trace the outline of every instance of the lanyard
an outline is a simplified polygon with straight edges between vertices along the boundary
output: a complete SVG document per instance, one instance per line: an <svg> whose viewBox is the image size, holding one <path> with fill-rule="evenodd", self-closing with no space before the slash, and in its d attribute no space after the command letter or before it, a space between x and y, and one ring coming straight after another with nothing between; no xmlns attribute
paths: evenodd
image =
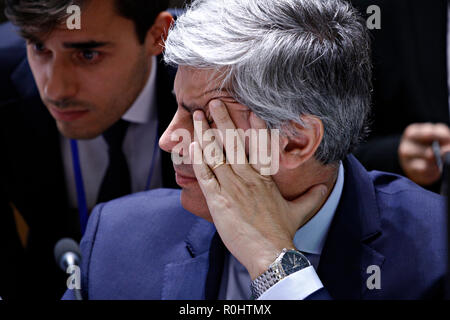
<svg viewBox="0 0 450 320"><path fill-rule="evenodd" d="M78 141L71 139L70 142L73 167L76 187L78 209L81 229L82 235L84 235L86 228L89 216L83 179L79 156ZM145 190L149 190L153 175L154 168L158 152L159 154L158 142L159 138L158 134L159 130L157 124L156 129L154 148L150 165L149 173L146 184Z"/></svg>

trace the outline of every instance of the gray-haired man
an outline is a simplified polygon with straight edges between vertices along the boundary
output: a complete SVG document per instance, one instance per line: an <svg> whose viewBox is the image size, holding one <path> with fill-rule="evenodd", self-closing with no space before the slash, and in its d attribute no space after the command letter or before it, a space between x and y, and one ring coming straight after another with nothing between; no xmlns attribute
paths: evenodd
<svg viewBox="0 0 450 320"><path fill-rule="evenodd" d="M265 299L344 298L348 299L405 298L419 299L439 296L446 262L443 198L422 189L404 178L379 172L369 173L349 154L361 138L369 108L370 78L371 74L368 39L364 25L348 3L338 0L198 0L179 20L167 37L165 61L179 66L174 88L179 107L177 113L160 141L162 149L172 152L177 180L183 191L162 190L145 193L99 206L92 215L87 233L82 243L83 257L83 288L85 296L92 299ZM269 176L260 174L264 163L250 160L262 149L266 149L278 163L277 170ZM268 131L279 138L269 144L261 143L260 135ZM211 161L223 147L227 161ZM242 162L232 161L241 149L248 157ZM228 132L238 132L237 137L230 140ZM69 290L64 297L73 298ZM257 145L251 132L256 133Z"/></svg>

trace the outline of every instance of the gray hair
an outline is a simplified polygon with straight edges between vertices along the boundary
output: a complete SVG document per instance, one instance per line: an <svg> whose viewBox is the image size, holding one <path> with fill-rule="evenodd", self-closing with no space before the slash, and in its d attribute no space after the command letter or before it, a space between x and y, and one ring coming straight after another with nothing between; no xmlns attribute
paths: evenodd
<svg viewBox="0 0 450 320"><path fill-rule="evenodd" d="M215 70L222 73L233 97L240 103L249 107L257 116L266 121L269 128L290 129L290 120L303 125L301 115L315 115L324 123L324 138L315 155L316 159L324 164L333 164L345 158L360 142L368 130L365 124L370 108L371 75L370 40L362 19L351 5L341 0L196 0L178 20L171 30L165 44L165 60L168 64Z"/></svg>

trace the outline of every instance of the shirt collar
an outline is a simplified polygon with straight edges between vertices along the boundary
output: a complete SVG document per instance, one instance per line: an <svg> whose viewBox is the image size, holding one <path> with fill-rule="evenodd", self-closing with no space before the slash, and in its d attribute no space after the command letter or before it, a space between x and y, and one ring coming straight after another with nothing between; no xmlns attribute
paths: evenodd
<svg viewBox="0 0 450 320"><path fill-rule="evenodd" d="M329 229L338 205L341 197L344 183L344 168L341 161L339 168L338 176L334 187L326 202L315 216L297 231L294 237L294 245L299 251L307 253L320 255L322 251L327 235Z"/></svg>
<svg viewBox="0 0 450 320"><path fill-rule="evenodd" d="M122 117L122 119L133 123L143 124L149 121L154 111L155 99L155 85L156 77L157 61L155 56L153 56L151 62L151 69L149 77L145 86L138 97L133 104L128 110Z"/></svg>

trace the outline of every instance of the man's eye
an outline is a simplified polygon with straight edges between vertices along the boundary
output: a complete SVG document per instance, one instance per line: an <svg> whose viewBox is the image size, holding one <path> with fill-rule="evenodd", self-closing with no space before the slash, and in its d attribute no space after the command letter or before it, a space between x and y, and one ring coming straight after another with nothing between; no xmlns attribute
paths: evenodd
<svg viewBox="0 0 450 320"><path fill-rule="evenodd" d="M34 43L32 46L34 51L40 54L45 52L45 46L41 43Z"/></svg>
<svg viewBox="0 0 450 320"><path fill-rule="evenodd" d="M96 51L90 50L84 50L80 52L79 53L79 58L84 61L90 63L94 63L98 61L100 57L100 53Z"/></svg>

